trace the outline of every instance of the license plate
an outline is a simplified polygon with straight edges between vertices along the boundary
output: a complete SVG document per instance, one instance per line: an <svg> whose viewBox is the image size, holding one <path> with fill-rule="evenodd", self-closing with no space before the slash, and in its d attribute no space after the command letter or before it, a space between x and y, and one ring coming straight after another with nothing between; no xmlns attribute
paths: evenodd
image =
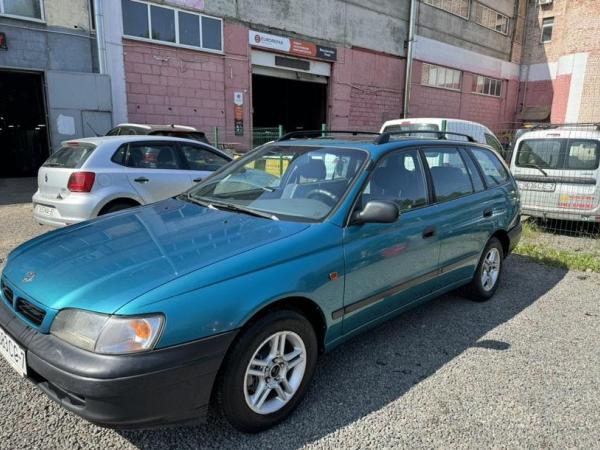
<svg viewBox="0 0 600 450"><path fill-rule="evenodd" d="M554 192L556 188L556 183L530 182L520 182L519 187L523 190L539 191L548 192Z"/></svg>
<svg viewBox="0 0 600 450"><path fill-rule="evenodd" d="M55 208L47 206L41 205L37 205L36 208L37 212L42 215L49 216L53 216Z"/></svg>
<svg viewBox="0 0 600 450"><path fill-rule="evenodd" d="M26 354L24 350L0 327L0 353L13 369L23 377L27 376Z"/></svg>

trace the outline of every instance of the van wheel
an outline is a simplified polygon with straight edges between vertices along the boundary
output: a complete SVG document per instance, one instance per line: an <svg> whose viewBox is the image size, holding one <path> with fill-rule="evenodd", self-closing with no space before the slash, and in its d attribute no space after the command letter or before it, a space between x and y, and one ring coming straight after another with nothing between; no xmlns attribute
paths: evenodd
<svg viewBox="0 0 600 450"><path fill-rule="evenodd" d="M498 287L503 267L504 254L502 245L498 239L494 237L488 241L471 282L463 288L461 293L466 297L472 300L482 302L490 299L495 293Z"/></svg>
<svg viewBox="0 0 600 450"><path fill-rule="evenodd" d="M285 419L297 406L303 398L314 372L317 359L318 349L316 334L311 324L303 315L291 310L277 310L259 319L242 332L239 338L227 355L221 374L216 394L217 403L230 423L240 431L254 433L271 427Z"/></svg>

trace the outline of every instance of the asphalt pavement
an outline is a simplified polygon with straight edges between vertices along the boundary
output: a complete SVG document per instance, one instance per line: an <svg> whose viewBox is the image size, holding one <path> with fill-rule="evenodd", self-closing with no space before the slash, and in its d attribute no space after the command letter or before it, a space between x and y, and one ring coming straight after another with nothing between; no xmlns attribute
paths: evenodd
<svg viewBox="0 0 600 450"><path fill-rule="evenodd" d="M245 435L234 430L215 412L205 425L144 431L115 431L96 427L57 406L30 383L17 375L4 361L0 361L0 449L110 448L173 449L203 448L256 449L341 448L345 449L388 448L600 448L600 274L578 273L542 266L513 255L506 262L504 277L495 298L485 303L476 303L448 294L400 316L321 357L311 389L296 413L280 426L258 435ZM30 204L0 206L0 261L17 244L49 229L33 223Z"/></svg>

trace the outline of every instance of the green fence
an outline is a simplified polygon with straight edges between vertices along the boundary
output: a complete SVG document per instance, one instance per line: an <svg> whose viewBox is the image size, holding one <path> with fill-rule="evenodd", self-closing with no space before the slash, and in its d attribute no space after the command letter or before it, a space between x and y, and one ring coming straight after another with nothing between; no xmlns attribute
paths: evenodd
<svg viewBox="0 0 600 450"><path fill-rule="evenodd" d="M284 135L283 125L282 127L281 125L277 127L258 127L253 129L252 140L252 144L253 148L266 143L277 139Z"/></svg>

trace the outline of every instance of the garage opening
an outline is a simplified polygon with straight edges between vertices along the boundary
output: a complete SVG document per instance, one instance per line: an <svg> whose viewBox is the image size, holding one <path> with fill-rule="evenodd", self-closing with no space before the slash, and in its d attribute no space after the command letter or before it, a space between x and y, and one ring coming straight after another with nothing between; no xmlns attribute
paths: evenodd
<svg viewBox="0 0 600 450"><path fill-rule="evenodd" d="M0 178L33 177L37 175L38 169L49 155L49 149L43 83L43 74L37 73L10 71L0 71L0 159Z"/></svg>
<svg viewBox="0 0 600 450"><path fill-rule="evenodd" d="M252 83L253 128L275 128L282 125L285 132L300 130L313 130L321 128L322 124L326 123L327 83L252 74Z"/></svg>

